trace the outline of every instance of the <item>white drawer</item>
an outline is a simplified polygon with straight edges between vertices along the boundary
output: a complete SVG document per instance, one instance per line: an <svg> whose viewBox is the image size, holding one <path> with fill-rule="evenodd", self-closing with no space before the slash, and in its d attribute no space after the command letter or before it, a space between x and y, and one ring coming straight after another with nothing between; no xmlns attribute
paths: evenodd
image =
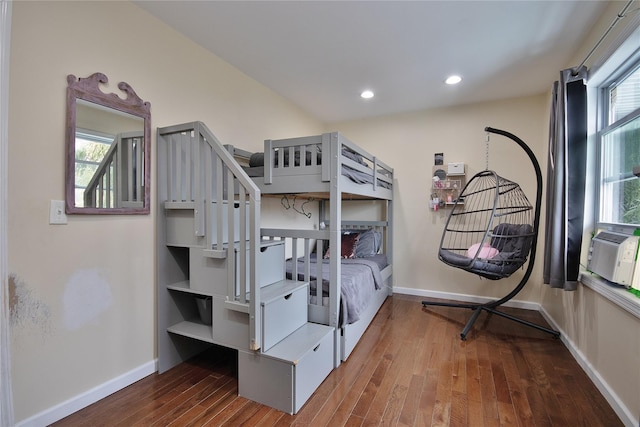
<svg viewBox="0 0 640 427"><path fill-rule="evenodd" d="M333 369L333 329L322 338L318 344L307 352L300 360L294 368L295 381L294 386L294 413L298 412L309 398Z"/></svg>
<svg viewBox="0 0 640 427"><path fill-rule="evenodd" d="M262 318L262 326L263 352L268 350L307 322L308 318L308 305L307 301L308 289L308 285L304 284L291 292L282 293L269 299L262 298L261 304Z"/></svg>
<svg viewBox="0 0 640 427"><path fill-rule="evenodd" d="M238 351L238 361L239 395L290 414L294 414L298 412L322 382L332 370L334 353L333 349L334 329L325 325L307 323L269 351L265 353L257 353L242 351Z"/></svg>
<svg viewBox="0 0 640 427"><path fill-rule="evenodd" d="M220 259L208 257L203 248L191 247L189 251L189 277L191 289L217 295L227 295L227 275L235 272L235 281L236 297L240 292L240 271L238 255L238 248L235 249L235 267L234 272L227 269L227 258ZM265 248L267 249L258 253L259 270L258 285L263 287L285 279L284 242L278 242ZM249 262L245 267L245 273L248 280L250 270Z"/></svg>

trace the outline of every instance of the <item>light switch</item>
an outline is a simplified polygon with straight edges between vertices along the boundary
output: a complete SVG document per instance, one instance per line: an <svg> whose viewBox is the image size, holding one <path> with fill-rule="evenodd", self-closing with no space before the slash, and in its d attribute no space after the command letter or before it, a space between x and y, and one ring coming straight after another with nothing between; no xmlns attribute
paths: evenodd
<svg viewBox="0 0 640 427"><path fill-rule="evenodd" d="M67 217L65 211L65 202L60 200L51 200L50 205L50 224L67 224Z"/></svg>

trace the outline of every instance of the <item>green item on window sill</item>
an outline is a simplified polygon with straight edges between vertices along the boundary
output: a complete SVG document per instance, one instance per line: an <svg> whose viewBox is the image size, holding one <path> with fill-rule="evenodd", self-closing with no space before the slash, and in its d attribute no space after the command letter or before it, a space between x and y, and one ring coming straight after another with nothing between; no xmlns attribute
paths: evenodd
<svg viewBox="0 0 640 427"><path fill-rule="evenodd" d="M640 298L640 290L633 288L629 288L628 291L636 296Z"/></svg>

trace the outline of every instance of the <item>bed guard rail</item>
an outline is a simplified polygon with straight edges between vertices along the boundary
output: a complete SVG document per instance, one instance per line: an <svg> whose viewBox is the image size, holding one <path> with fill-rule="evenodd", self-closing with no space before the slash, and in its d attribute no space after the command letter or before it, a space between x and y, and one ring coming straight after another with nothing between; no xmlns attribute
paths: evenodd
<svg viewBox="0 0 640 427"><path fill-rule="evenodd" d="M285 240L285 257L288 261L287 278L297 278L309 282L314 278L323 277L322 270L322 262L312 262L312 257L324 258L324 254L329 245L332 234L336 234L336 230L328 228L317 230L283 229L261 228L262 240ZM315 298L309 295L309 315L315 321L337 327L339 323L340 289L338 281L332 279L329 284L328 302L324 298L320 287L316 285ZM361 232L370 229L380 232L382 237L381 248L391 262L391 246L387 232L389 224L387 221L342 221L339 234L343 231ZM328 261L331 269L330 276L336 278L340 277L341 263L341 256L329 255ZM383 275L385 279L391 274L391 267L388 267ZM292 260L299 260L296 262L289 262ZM339 240L337 246L341 246Z"/></svg>
<svg viewBox="0 0 640 427"><path fill-rule="evenodd" d="M191 203L194 207L194 233L206 242L205 251L208 256L214 258L226 258L228 264L226 308L247 313L249 317L250 350L258 350L261 346L260 304L259 269L258 255L260 251L260 191L253 181L247 176L231 154L202 122L192 122L158 129L158 155L166 159L166 187L166 203Z"/></svg>
<svg viewBox="0 0 640 427"><path fill-rule="evenodd" d="M307 175L320 175L320 182L328 183L337 178L341 173L334 172L342 169L342 174L349 177L356 183L361 184L370 191L372 196L382 193L382 198L391 198L394 175L394 169L375 156L350 141L337 131L318 135L276 140L264 140L264 153L253 153L235 148L231 149L235 156L245 163L251 166L263 166L263 183L268 186L280 178L287 180L301 178ZM303 185L302 190L295 185L295 181L287 181L287 190L282 192L301 192L309 191L309 182ZM253 154L257 155L254 163Z"/></svg>
<svg viewBox="0 0 640 427"><path fill-rule="evenodd" d="M349 140L337 132L331 133L333 140L337 140L337 144L334 148L334 152L341 154L341 163L366 175L370 175L374 190L382 188L391 189L393 185L394 173L393 168L383 162L378 158Z"/></svg>
<svg viewBox="0 0 640 427"><path fill-rule="evenodd" d="M285 240L285 257L289 260L298 260L298 262L290 262L286 277L310 282L312 277L322 278L322 263L311 263L311 257L319 255L322 259L322 251L316 248L322 248L330 241L330 229L317 230L283 229L261 228L262 239L271 240ZM323 312L321 322L335 327L339 326L339 316L340 292L337 281L330 281L329 290L328 304L322 299L322 286L316 287L316 298L312 299L308 294L310 316L313 311ZM337 269L334 277L340 277L340 257L329 259L330 269ZM328 312L321 307L328 305ZM313 267L317 271L312 271Z"/></svg>
<svg viewBox="0 0 640 427"><path fill-rule="evenodd" d="M346 166L370 178L366 181L373 185L373 189L380 187L390 188L393 183L393 169L365 150L347 139L340 132L333 132L320 135L278 140L265 140L264 147L264 176L265 184L272 183L275 176L303 175L307 169L311 174L321 169L322 181L329 182L334 174L331 170L338 170L341 166Z"/></svg>

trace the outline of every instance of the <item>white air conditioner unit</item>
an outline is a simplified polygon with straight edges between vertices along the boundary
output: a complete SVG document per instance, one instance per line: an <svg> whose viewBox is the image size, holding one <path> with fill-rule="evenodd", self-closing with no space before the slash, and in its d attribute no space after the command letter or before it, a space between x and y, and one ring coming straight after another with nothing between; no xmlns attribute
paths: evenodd
<svg viewBox="0 0 640 427"><path fill-rule="evenodd" d="M631 286L633 278L639 241L640 237L609 231L600 231L592 240L588 258L587 269L592 272L610 281L629 287Z"/></svg>

